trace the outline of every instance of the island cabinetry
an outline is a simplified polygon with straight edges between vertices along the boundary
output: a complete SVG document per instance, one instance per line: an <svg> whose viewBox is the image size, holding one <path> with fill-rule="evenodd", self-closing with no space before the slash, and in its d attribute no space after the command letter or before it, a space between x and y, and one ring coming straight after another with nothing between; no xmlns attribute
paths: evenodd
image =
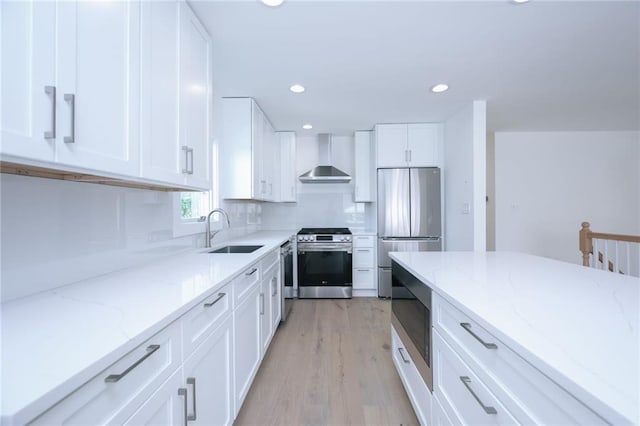
<svg viewBox="0 0 640 426"><path fill-rule="evenodd" d="M464 423L493 422L512 417L514 422L532 424L606 424L600 417L522 358L483 327L434 292L434 369L435 384L434 392L451 419L456 419L456 413L466 413L467 417L457 419ZM501 414L486 414L471 394L471 390L478 395L485 405L493 405L496 410L509 412L509 416L505 417ZM465 401L477 405L473 410L465 411L458 408ZM471 381L464 381L459 377L469 377Z"/></svg>
<svg viewBox="0 0 640 426"><path fill-rule="evenodd" d="M421 425L431 425L432 395L419 372L398 334L392 325L391 329L392 341L392 359L398 373Z"/></svg>
<svg viewBox="0 0 640 426"><path fill-rule="evenodd" d="M180 324L176 322L161 331L133 350L38 417L31 424L37 425L66 424L75 425L104 424L121 424L164 383L169 376L181 366L181 339Z"/></svg>

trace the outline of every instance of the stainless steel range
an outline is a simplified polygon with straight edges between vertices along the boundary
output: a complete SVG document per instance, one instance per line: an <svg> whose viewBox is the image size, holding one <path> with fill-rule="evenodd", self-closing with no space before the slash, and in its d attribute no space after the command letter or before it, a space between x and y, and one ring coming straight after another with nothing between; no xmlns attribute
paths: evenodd
<svg viewBox="0 0 640 426"><path fill-rule="evenodd" d="M297 233L298 294L298 298L352 298L352 253L353 249L351 231L347 228L304 228Z"/></svg>

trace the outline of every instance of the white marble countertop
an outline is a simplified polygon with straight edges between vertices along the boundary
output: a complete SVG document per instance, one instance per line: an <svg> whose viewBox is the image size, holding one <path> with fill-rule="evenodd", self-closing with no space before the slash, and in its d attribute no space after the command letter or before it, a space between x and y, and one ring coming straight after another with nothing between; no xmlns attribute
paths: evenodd
<svg viewBox="0 0 640 426"><path fill-rule="evenodd" d="M1 424L27 422L173 321L252 264L286 241L295 231L263 231L222 243L265 245L251 254L208 254L201 248L177 255L165 257L158 261L108 274L23 298L3 303L0 307L2 333L1 338Z"/></svg>
<svg viewBox="0 0 640 426"><path fill-rule="evenodd" d="M627 423L640 424L640 338L640 279L587 268L577 265L529 255L507 252L442 252L436 253L416 252L396 253L390 256L442 296L484 327L496 337L574 396L613 424Z"/></svg>

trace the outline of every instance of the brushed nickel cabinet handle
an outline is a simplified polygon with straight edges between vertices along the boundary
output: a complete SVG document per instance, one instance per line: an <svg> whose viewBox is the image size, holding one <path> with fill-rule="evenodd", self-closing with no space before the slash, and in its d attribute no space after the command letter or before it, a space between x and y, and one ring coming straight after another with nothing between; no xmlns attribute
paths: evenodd
<svg viewBox="0 0 640 426"><path fill-rule="evenodd" d="M260 293L260 315L264 315L264 294L262 293Z"/></svg>
<svg viewBox="0 0 640 426"><path fill-rule="evenodd" d="M189 169L188 174L194 174L194 149L192 148L188 148L187 151L188 161Z"/></svg>
<svg viewBox="0 0 640 426"><path fill-rule="evenodd" d="M471 380L469 377L465 376L460 376L459 378L467 389L475 399L481 407L482 407L486 414L497 414L497 412L495 408L491 406L486 406L480 399L470 386Z"/></svg>
<svg viewBox="0 0 640 426"><path fill-rule="evenodd" d="M130 366L126 370L119 374L114 374L110 375L105 378L105 382L109 383L113 383L117 382L128 374L134 369L148 358L155 352L160 348L160 345L151 345L146 348L146 354L144 355Z"/></svg>
<svg viewBox="0 0 640 426"><path fill-rule="evenodd" d="M253 268L250 272L246 273L245 272L245 276L249 276L254 274L257 270L257 268Z"/></svg>
<svg viewBox="0 0 640 426"><path fill-rule="evenodd" d="M69 103L70 107L70 136L65 136L63 140L66 143L75 143L75 94L64 94L64 100Z"/></svg>
<svg viewBox="0 0 640 426"><path fill-rule="evenodd" d="M189 158L188 160L189 154L189 147L185 145L184 144L181 148L184 153L184 166L182 170L183 175L184 174L189 174Z"/></svg>
<svg viewBox="0 0 640 426"><path fill-rule="evenodd" d="M403 348L400 348L399 346L398 351L404 363L408 364L411 362L405 358Z"/></svg>
<svg viewBox="0 0 640 426"><path fill-rule="evenodd" d="M187 415L187 420L189 421L193 421L197 420L197 413L196 392L196 381L195 377L189 377L186 381L187 385L192 385L192 394L193 394L192 398L193 402L192 406L193 410L193 414L191 415Z"/></svg>
<svg viewBox="0 0 640 426"><path fill-rule="evenodd" d="M412 160L412 150L408 150L408 161L411 162Z"/></svg>
<svg viewBox="0 0 640 426"><path fill-rule="evenodd" d="M208 308L214 305L222 299L226 294L227 293L218 293L218 296L214 301L207 303L204 304L204 307Z"/></svg>
<svg viewBox="0 0 640 426"><path fill-rule="evenodd" d="M44 139L55 139L56 135L56 86L45 86L44 90L46 94L51 95L52 105L52 114L51 118L52 122L50 131L44 131Z"/></svg>
<svg viewBox="0 0 640 426"><path fill-rule="evenodd" d="M497 349L498 347L496 344L492 343L487 343L471 330L471 324L469 323L460 323L460 326L463 328L477 340L486 348L489 349Z"/></svg>
<svg viewBox="0 0 640 426"><path fill-rule="evenodd" d="M184 426L188 426L188 414L187 409L188 411L187 394L187 389L185 388L179 388L178 391L178 395L182 397L183 397L183 403L184 401L183 410L184 410L183 423Z"/></svg>

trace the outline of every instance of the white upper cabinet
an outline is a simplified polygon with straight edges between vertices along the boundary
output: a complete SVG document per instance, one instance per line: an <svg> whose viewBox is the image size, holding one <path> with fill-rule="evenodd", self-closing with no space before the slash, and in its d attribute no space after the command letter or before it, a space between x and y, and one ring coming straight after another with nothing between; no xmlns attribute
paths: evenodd
<svg viewBox="0 0 640 426"><path fill-rule="evenodd" d="M355 187L354 198L355 202L371 202L375 201L374 191L375 185L375 181L374 177L375 171L375 167L372 160L372 131L355 131L355 171L354 175Z"/></svg>
<svg viewBox="0 0 640 426"><path fill-rule="evenodd" d="M280 172L276 134L273 127L264 113L252 98L223 98L224 119L223 124L224 129L222 142L220 146L220 165L221 173L220 183L223 190L223 198L234 199L252 199L266 201L277 201L278 197Z"/></svg>
<svg viewBox="0 0 640 426"><path fill-rule="evenodd" d="M2 66L1 97L1 136L0 151L4 154L27 158L49 161L53 161L55 146L55 125L56 97L62 96L55 91L55 19L56 7L54 2L1 2L1 62Z"/></svg>
<svg viewBox="0 0 640 426"><path fill-rule="evenodd" d="M277 133L280 146L280 158L279 162L280 166L280 197L278 201L285 202L296 202L296 152L295 143L296 141L295 132L279 132Z"/></svg>
<svg viewBox="0 0 640 426"><path fill-rule="evenodd" d="M71 2L61 1L56 4L57 10L56 42L57 114L57 135L56 158L59 163L83 167L89 169L134 176L138 175L139 167L138 109L139 103L140 2Z"/></svg>
<svg viewBox="0 0 640 426"><path fill-rule="evenodd" d="M437 123L418 123L416 124L386 124L376 125L377 167L382 168L409 167L435 167L440 166L441 161L442 125Z"/></svg>
<svg viewBox="0 0 640 426"><path fill-rule="evenodd" d="M51 169L113 177L133 183L158 183L163 186L209 190L211 185L211 39L184 1L152 2L21 1L2 3L2 144L0 148L1 160Z"/></svg>
<svg viewBox="0 0 640 426"><path fill-rule="evenodd" d="M142 30L141 39L141 141L141 177L159 181L170 182L178 185L183 183L184 177L182 170L186 161L186 155L180 148L178 118L180 100L178 91L179 69L180 2L143 2L141 13Z"/></svg>
<svg viewBox="0 0 640 426"><path fill-rule="evenodd" d="M181 2L180 63L180 142L184 163L183 172L186 176L185 183L190 186L209 190L211 185L211 142L210 138L211 124L211 83L212 79L211 66L211 40L204 28L187 4Z"/></svg>

